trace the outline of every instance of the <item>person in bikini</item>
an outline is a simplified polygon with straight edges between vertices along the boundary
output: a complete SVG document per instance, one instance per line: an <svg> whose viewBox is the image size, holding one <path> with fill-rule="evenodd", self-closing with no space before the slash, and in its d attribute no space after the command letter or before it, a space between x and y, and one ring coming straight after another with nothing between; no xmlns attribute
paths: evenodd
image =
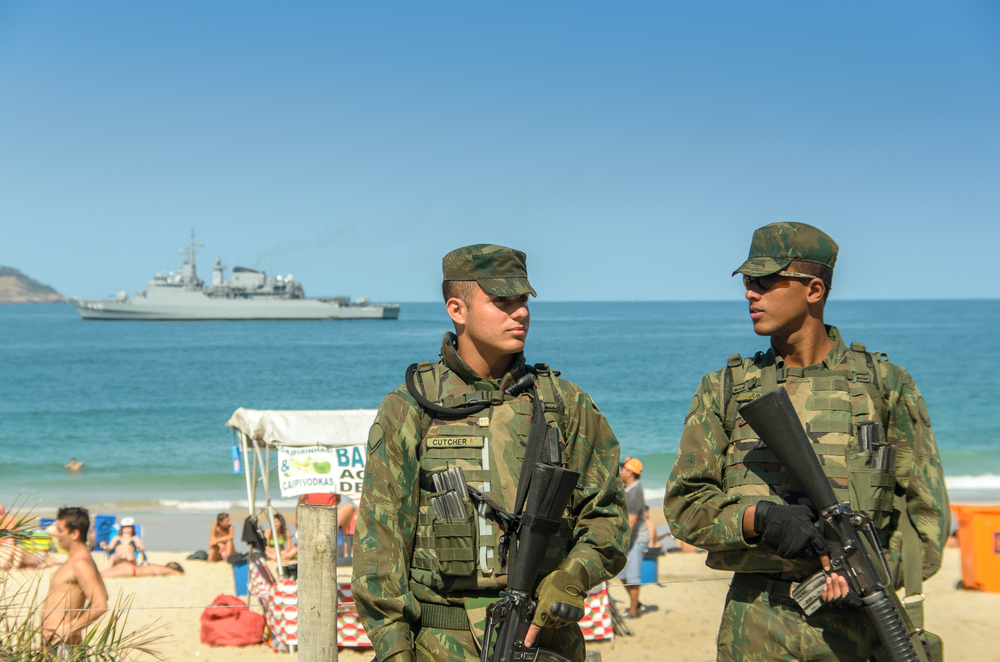
<svg viewBox="0 0 1000 662"><path fill-rule="evenodd" d="M139 552L145 552L145 548L141 538L135 535L135 522L133 517L124 517L121 522L121 528L118 534L111 539L104 548L110 552L106 569L121 563L127 563L136 564L136 557Z"/></svg>
<svg viewBox="0 0 1000 662"><path fill-rule="evenodd" d="M146 564L138 567L134 562L123 562L107 568L101 572L101 577L106 578L137 577L156 577L182 575L186 573L183 568L178 562L171 562L163 565Z"/></svg>
<svg viewBox="0 0 1000 662"><path fill-rule="evenodd" d="M208 555L208 561L213 562L220 561L235 553L234 543L235 533L235 528L230 522L230 517L228 513L219 513L217 517L217 522L212 527L210 531Z"/></svg>
<svg viewBox="0 0 1000 662"><path fill-rule="evenodd" d="M48 593L39 612L41 616L40 630L48 643L53 646L76 645L82 641L84 628L99 619L107 610L107 590L85 543L90 523L88 510L75 507L64 507L58 511L55 534L60 546L67 551L67 560L53 572Z"/></svg>
<svg viewBox="0 0 1000 662"><path fill-rule="evenodd" d="M265 550L265 555L272 560L276 560L275 539L277 540L277 547L280 552L282 562L288 563L297 556L298 550L297 540L293 542L292 538L289 536L284 518L281 514L276 512L273 523L273 528L269 529L265 532L265 536L267 543Z"/></svg>

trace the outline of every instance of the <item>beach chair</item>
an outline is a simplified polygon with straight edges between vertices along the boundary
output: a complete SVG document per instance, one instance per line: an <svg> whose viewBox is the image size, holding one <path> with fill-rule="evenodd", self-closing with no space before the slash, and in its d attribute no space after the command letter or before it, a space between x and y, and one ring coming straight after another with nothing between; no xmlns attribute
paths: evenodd
<svg viewBox="0 0 1000 662"><path fill-rule="evenodd" d="M28 550L37 552L64 551L59 549L57 543L48 530L55 522L55 518L41 517L38 521L37 527L31 534L31 546Z"/></svg>
<svg viewBox="0 0 1000 662"><path fill-rule="evenodd" d="M116 533L115 523L117 518L113 515L95 515L94 520L94 528L93 551L103 550L110 540Z"/></svg>
<svg viewBox="0 0 1000 662"><path fill-rule="evenodd" d="M135 565L140 566L148 564L148 559L144 551L137 549L135 553ZM119 525L113 525L112 529L105 543L106 546L114 536L118 535L119 529ZM142 538L142 525L138 524L132 524L136 537ZM104 548L106 558L105 563L107 567L114 549Z"/></svg>

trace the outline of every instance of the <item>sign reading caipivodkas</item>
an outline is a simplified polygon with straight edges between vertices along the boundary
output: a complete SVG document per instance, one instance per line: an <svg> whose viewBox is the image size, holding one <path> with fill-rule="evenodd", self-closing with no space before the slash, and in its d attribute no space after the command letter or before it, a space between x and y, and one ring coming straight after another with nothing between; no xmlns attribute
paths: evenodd
<svg viewBox="0 0 1000 662"><path fill-rule="evenodd" d="M284 447L278 450L278 470L282 498L311 493L336 493L348 495L357 503L360 498L364 476L366 457L366 444L334 448L320 446L306 447Z"/></svg>

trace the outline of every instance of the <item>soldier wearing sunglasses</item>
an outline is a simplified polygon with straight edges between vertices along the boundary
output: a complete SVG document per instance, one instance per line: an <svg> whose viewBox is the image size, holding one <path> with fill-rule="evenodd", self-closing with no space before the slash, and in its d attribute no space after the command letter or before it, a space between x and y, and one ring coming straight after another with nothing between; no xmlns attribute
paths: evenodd
<svg viewBox="0 0 1000 662"><path fill-rule="evenodd" d="M845 579L829 571L820 610L808 616L790 595L794 585L823 568L829 570L829 548L814 524L817 514L737 410L742 405L777 387L786 389L838 498L870 514L889 559L895 584L919 595L921 582L939 569L949 526L949 508L943 473L927 407L910 374L859 343L846 344L836 327L824 324L824 308L831 287L838 246L825 232L804 223L774 223L755 230L748 258L732 275L742 274L750 318L756 335L770 337L770 348L747 359L733 354L723 368L703 377L686 418L675 465L668 482L663 508L673 534L680 540L708 550L708 566L735 573L726 602L718 639L717 660L868 660L879 652L876 635L862 614L859 598L849 591Z"/></svg>

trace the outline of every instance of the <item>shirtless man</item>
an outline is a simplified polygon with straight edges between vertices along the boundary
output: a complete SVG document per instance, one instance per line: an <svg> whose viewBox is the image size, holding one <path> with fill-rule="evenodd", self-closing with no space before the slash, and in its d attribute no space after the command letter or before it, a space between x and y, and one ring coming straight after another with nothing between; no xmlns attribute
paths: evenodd
<svg viewBox="0 0 1000 662"><path fill-rule="evenodd" d="M217 523L213 525L210 531L208 555L208 562L214 562L222 560L235 553L234 544L235 530L234 526L230 523L230 517L228 513L219 513L217 517Z"/></svg>
<svg viewBox="0 0 1000 662"><path fill-rule="evenodd" d="M78 471L81 467L85 466L85 462L78 462L75 457L71 458L71 462L63 466L63 467L75 472Z"/></svg>
<svg viewBox="0 0 1000 662"><path fill-rule="evenodd" d="M72 645L81 643L83 629L101 617L107 610L107 590L85 543L90 522L87 510L75 507L64 507L57 512L55 535L61 547L67 551L69 557L52 575L49 592L40 611L41 617L40 628L46 640L55 645L67 644Z"/></svg>

